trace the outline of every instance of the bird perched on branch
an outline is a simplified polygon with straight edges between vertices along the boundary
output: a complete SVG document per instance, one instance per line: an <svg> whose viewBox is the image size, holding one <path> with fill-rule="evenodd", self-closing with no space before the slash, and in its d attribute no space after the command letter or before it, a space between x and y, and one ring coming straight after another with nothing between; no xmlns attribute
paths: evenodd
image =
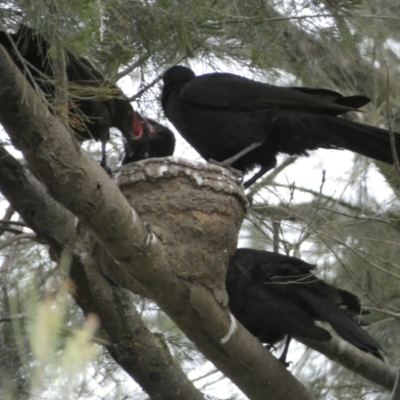
<svg viewBox="0 0 400 400"><path fill-rule="evenodd" d="M133 139L140 137L147 128L142 126L143 117L134 112L133 108L129 101L118 86L112 84L84 58L78 58L66 51L66 76L68 81L69 99L69 123L79 141L92 139L99 140L102 144L102 154L101 165L107 169L106 162L106 144L110 137L109 128L114 127L120 130L126 141L126 150L128 158L133 156L137 143ZM40 33L29 27L22 25L16 34L0 31L0 43L7 51L19 69L24 73L31 84L40 91L51 101L55 95L55 74L50 53L50 45Z"/></svg>
<svg viewBox="0 0 400 400"><path fill-rule="evenodd" d="M261 168L243 186L248 187L269 170L275 167L277 153L284 153L295 155L307 155L307 151L319 148L334 149L346 149L393 165L392 150L388 131L338 117L342 114L353 111L370 102L369 98L359 95L346 97L332 90L293 87L287 88L270 85L227 73L211 73L196 77L191 69L181 66L175 66L165 71L162 95L162 104L165 114L179 132L199 153L206 161L211 159L245 172L257 166ZM394 133L396 148L400 149L400 133ZM400 159L400 151L396 151Z"/></svg>
<svg viewBox="0 0 400 400"><path fill-rule="evenodd" d="M323 321L329 323L339 336L361 350L382 359L379 353L380 347L372 337L360 327L355 318L362 314L359 298L344 290L339 289L322 281L312 274L313 266L299 259L271 252L242 248L237 250L229 263L226 280L226 287L229 298L229 307L231 312L242 325L262 342L271 346L287 337L286 344L280 359L286 366L286 357L290 341L293 336L320 342L328 342L331 338L331 334L325 329L316 325L314 321Z"/></svg>

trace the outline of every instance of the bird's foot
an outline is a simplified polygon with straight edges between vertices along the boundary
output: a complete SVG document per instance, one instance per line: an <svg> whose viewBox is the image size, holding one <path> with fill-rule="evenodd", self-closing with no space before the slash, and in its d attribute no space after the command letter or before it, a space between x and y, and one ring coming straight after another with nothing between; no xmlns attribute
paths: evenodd
<svg viewBox="0 0 400 400"><path fill-rule="evenodd" d="M112 171L105 162L102 161L99 163L102 168L103 168L110 178L112 177Z"/></svg>
<svg viewBox="0 0 400 400"><path fill-rule="evenodd" d="M288 362L287 363L286 359L283 359L279 358L278 361L282 363L285 367L286 368L290 367L290 366L294 363L290 361Z"/></svg>
<svg viewBox="0 0 400 400"><path fill-rule="evenodd" d="M282 354L278 360L280 362L287 368L293 363L291 362L286 362L286 354ZM270 344L266 344L265 346L269 351L274 350L272 351L277 351L277 349L274 345Z"/></svg>
<svg viewBox="0 0 400 400"><path fill-rule="evenodd" d="M286 358L287 356L290 343L291 339L291 335L287 335L284 347L284 349L279 359L278 360L287 368L293 363L291 362L286 362Z"/></svg>
<svg viewBox="0 0 400 400"><path fill-rule="evenodd" d="M266 344L265 346L269 351L273 350L274 351L278 350L277 349L274 345L270 344Z"/></svg>
<svg viewBox="0 0 400 400"><path fill-rule="evenodd" d="M224 166L224 162L219 162L215 160L211 159L210 159L207 161L211 164L213 164L224 168L228 170L233 175L241 182L243 181L243 174L241 171L229 166L225 165Z"/></svg>
<svg viewBox="0 0 400 400"><path fill-rule="evenodd" d="M276 161L274 158L274 160L266 165L262 166L258 172L256 173L248 180L243 184L244 189L246 189L254 183L267 172L276 166Z"/></svg>

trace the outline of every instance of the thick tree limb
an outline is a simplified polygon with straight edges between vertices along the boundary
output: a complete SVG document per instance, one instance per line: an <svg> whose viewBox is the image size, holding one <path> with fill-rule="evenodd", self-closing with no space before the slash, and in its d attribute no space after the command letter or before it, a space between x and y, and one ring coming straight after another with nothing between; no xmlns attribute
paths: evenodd
<svg viewBox="0 0 400 400"><path fill-rule="evenodd" d="M36 178L2 147L0 147L0 190L12 206L21 216L29 227L36 232L37 236L59 250L66 248L73 253L78 254L82 252L83 248L76 233L75 226L76 218L60 204L50 197L44 186ZM63 229L59 229L62 225Z"/></svg>
<svg viewBox="0 0 400 400"><path fill-rule="evenodd" d="M228 312L205 289L194 284L189 286L168 270L161 267L163 250L157 238L138 218L115 185L93 160L77 147L71 136L55 117L49 114L32 89L24 83L23 77L15 68L4 50L0 48L0 119L15 147L22 151L29 164L45 183L52 196L63 204L79 218L93 233L123 271L139 282L145 289L196 344L206 357L213 361L216 366L236 383L253 400L308 399L312 398L305 389L258 341L239 325L235 329L235 322Z"/></svg>
<svg viewBox="0 0 400 400"><path fill-rule="evenodd" d="M48 195L44 186L4 149L0 147L0 190L31 228L59 253L63 247L69 249L74 255L70 273L77 290L76 297L85 314L93 312L99 315L102 327L105 331L111 344L108 349L115 360L131 377L137 381L153 400L203 399L202 395L173 360L167 349L159 346L158 340L146 327L132 303L127 297L126 291L111 284L95 267L90 265L85 266L78 260L88 253L76 232L75 225L76 218L68 211ZM86 262L90 263L89 256L84 256Z"/></svg>
<svg viewBox="0 0 400 400"><path fill-rule="evenodd" d="M84 269L91 297L86 297L86 304L87 310L96 312L99 316L103 327L107 333L108 339L111 344L108 348L109 352L121 367L133 377L136 381L149 395L152 400L185 400L189 399L198 400L204 399L203 395L194 386L174 360L166 346L154 335L150 331L142 321L140 315L132 304L131 294L125 289L112 285L104 275L97 270L95 266L85 265ZM74 259L74 269L82 268Z"/></svg>
<svg viewBox="0 0 400 400"><path fill-rule="evenodd" d="M397 369L391 366L386 365L381 361L375 357L358 349L347 342L339 338L334 334L332 334L332 339L328 342L324 343L295 338L300 342L316 350L330 359L334 361L379 385L387 389L392 390L396 381L397 373Z"/></svg>

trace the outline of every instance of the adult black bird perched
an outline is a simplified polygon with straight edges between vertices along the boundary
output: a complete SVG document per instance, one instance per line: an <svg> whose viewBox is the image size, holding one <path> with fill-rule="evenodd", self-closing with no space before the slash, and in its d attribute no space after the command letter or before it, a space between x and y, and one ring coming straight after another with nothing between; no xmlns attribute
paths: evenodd
<svg viewBox="0 0 400 400"><path fill-rule="evenodd" d="M140 122L127 98L118 87L105 80L101 73L94 68L86 59L75 57L71 52L66 52L66 74L69 85L69 117L70 124L78 140L82 141L90 139L100 140L102 144L102 156L101 165L106 168L106 144L110 137L109 128L114 127L119 129L127 141L129 147L132 143L132 139L135 135L134 126L139 126ZM50 45L41 34L29 27L22 25L16 34L0 31L0 44L3 45L21 72L25 73L30 83L37 87L51 100L55 93L54 70L49 53Z"/></svg>
<svg viewBox="0 0 400 400"><path fill-rule="evenodd" d="M307 151L319 148L336 149L346 149L391 164L393 160L388 131L336 117L346 112L355 111L371 100L364 96L354 96L346 97L332 90L303 88L283 88L255 81L228 73L214 73L196 76L191 69L181 66L175 66L165 71L162 95L162 105L166 116L186 140L207 160L211 159L222 162L233 157L239 153L239 159L229 160L233 168L246 172L256 166L260 166L260 170L244 185L247 187L276 165L276 155L283 152L292 155L307 155ZM396 146L400 149L400 135L395 133Z"/></svg>
<svg viewBox="0 0 400 400"><path fill-rule="evenodd" d="M124 141L125 151L125 155L121 165L149 158L172 156L175 148L175 136L171 130L151 119L144 117L138 113L136 113L137 119L135 125L135 136L133 137L130 146Z"/></svg>
<svg viewBox="0 0 400 400"><path fill-rule="evenodd" d="M359 326L354 317L361 314L360 301L355 295L325 283L312 274L313 266L299 259L271 252L242 248L237 250L230 260L226 280L226 287L229 298L229 306L232 313L241 324L262 342L272 345L282 340L287 336L287 341L282 355L280 359L285 364L289 343L292 336L322 342L331 340L331 334L326 330L314 324L315 320L324 321L330 324L335 331L345 340L362 350L382 359L379 353L380 347L372 337Z"/></svg>

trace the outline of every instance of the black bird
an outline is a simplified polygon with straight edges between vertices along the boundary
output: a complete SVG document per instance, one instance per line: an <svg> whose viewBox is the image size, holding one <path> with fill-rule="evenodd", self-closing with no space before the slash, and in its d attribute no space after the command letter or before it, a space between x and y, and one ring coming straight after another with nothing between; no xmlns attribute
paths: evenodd
<svg viewBox="0 0 400 400"><path fill-rule="evenodd" d="M331 334L326 330L314 324L315 320L324 321L330 324L335 331L345 340L362 350L382 359L379 353L380 347L372 337L356 322L355 317L361 313L360 301L355 295L325 283L310 272L316 267L299 259L271 252L242 248L237 250L230 260L226 280L226 287L229 298L229 307L231 312L242 325L262 342L271 346L287 337L285 348L280 360L285 363L290 340L292 336L320 342L325 342L331 340Z"/></svg>
<svg viewBox="0 0 400 400"><path fill-rule="evenodd" d="M175 66L165 71L162 95L162 104L165 114L181 134L200 154L204 159L222 162L233 157L228 163L240 171L246 172L256 166L261 168L244 186L247 187L276 165L276 155L283 152L292 155L307 155L307 151L319 148L334 149L346 149L391 164L393 160L388 131L337 117L338 115L351 111L358 111L358 108L368 103L370 99L364 96L354 96L346 97L332 90L291 87L287 88L270 85L227 73L211 73L196 77L191 69L181 66ZM395 133L396 146L400 149L400 134ZM238 160L233 156L239 154Z"/></svg>
<svg viewBox="0 0 400 400"><path fill-rule="evenodd" d="M69 114L70 125L79 141L94 139L102 142L102 156L101 165L106 168L106 144L110 137L109 128L114 127L120 130L127 142L129 147L132 143L132 139L135 135L134 128L136 118L136 127L139 121L128 99L118 87L105 80L101 73L96 70L85 58L77 58L72 54L66 51L66 73L70 89ZM40 33L29 27L22 25L16 34L0 31L0 43L7 51L17 66L27 77L31 84L36 85L49 99L54 98L55 88L54 71L49 54L50 48L49 44Z"/></svg>
<svg viewBox="0 0 400 400"><path fill-rule="evenodd" d="M132 138L130 146L124 141L125 151L125 155L121 165L149 158L172 156L175 148L175 136L171 130L151 119L144 117L136 112L135 121L135 136Z"/></svg>

